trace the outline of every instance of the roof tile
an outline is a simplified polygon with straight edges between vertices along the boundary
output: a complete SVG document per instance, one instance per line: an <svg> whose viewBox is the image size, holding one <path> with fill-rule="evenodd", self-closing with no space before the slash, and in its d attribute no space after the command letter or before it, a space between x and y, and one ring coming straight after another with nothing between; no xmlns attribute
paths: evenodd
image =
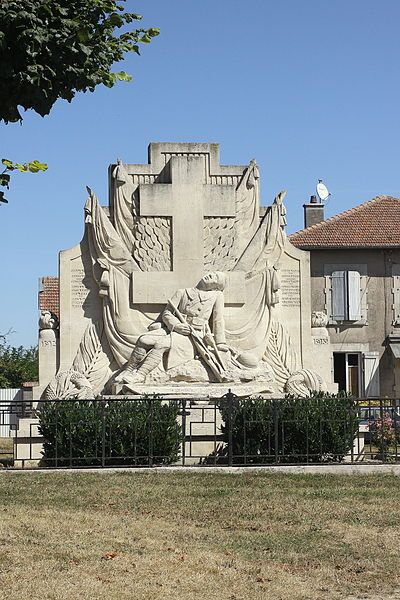
<svg viewBox="0 0 400 600"><path fill-rule="evenodd" d="M358 206L290 235L289 240L294 246L307 249L320 248L336 248L341 247L345 248L356 247L362 248L385 247L400 247L400 199L389 196L379 196Z"/></svg>
<svg viewBox="0 0 400 600"><path fill-rule="evenodd" d="M41 287L38 298L39 310L48 310L53 313L59 318L59 281L58 277L52 276L46 276L41 278Z"/></svg>

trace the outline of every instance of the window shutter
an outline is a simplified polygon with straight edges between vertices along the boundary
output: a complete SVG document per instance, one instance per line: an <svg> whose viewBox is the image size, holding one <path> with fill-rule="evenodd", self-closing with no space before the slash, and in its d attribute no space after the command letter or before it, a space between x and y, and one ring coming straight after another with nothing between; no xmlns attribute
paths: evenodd
<svg viewBox="0 0 400 600"><path fill-rule="evenodd" d="M344 321L346 318L346 292L345 271L333 271L331 277L332 303L332 319L338 321Z"/></svg>
<svg viewBox="0 0 400 600"><path fill-rule="evenodd" d="M347 271L348 287L348 320L353 321L357 321L361 319L361 304L360 289L361 285L359 272L355 271Z"/></svg>
<svg viewBox="0 0 400 600"><path fill-rule="evenodd" d="M379 397L380 393L379 368L379 352L366 352L363 354L364 368L364 380L365 396L366 398Z"/></svg>
<svg viewBox="0 0 400 600"><path fill-rule="evenodd" d="M393 323L394 325L400 324L400 264L396 263L393 263L392 266L393 290L393 295L394 303L393 310L394 308Z"/></svg>

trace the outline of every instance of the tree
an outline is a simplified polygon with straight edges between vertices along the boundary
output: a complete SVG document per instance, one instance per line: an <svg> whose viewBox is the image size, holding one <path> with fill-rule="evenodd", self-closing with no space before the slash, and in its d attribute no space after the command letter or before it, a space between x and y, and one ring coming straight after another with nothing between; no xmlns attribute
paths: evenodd
<svg viewBox="0 0 400 600"><path fill-rule="evenodd" d="M71 102L77 92L93 92L100 83L112 88L117 81L129 81L133 78L124 71L115 72L111 70L114 63L122 60L127 52L139 53L139 44L148 43L160 33L157 28L141 29L126 29L129 25L140 20L141 16L134 13L126 12L121 0L117 3L113 0L3 0L0 4L0 120L6 123L22 121L20 109L33 110L42 116L48 115L57 99L64 99ZM5 161L19 170L42 170L44 163L36 161L22 165L3 159L4 170L0 180L0 185L8 187L10 179L9 171L13 170ZM123 27L123 33L115 33Z"/></svg>
<svg viewBox="0 0 400 600"><path fill-rule="evenodd" d="M49 113L57 99L61 98L70 102L78 91L92 91L101 83L111 88L118 80L129 81L132 77L123 71L111 72L114 63L122 60L127 52L139 53L139 43L149 43L160 32L156 28L130 30L115 36L115 30L142 18L139 14L124 12L124 6L111 0L5 0L0 5L0 120L7 122L22 121L19 106L27 110L32 109L43 117Z"/></svg>
<svg viewBox="0 0 400 600"><path fill-rule="evenodd" d="M25 381L34 381L38 379L38 351L37 347L25 348L21 346L17 348L2 344L0 347L0 388L14 388L21 387Z"/></svg>

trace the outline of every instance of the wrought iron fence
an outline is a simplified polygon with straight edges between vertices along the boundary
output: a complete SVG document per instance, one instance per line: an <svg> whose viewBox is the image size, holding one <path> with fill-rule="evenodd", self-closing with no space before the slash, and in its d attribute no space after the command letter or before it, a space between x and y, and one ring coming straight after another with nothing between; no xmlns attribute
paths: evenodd
<svg viewBox="0 0 400 600"><path fill-rule="evenodd" d="M221 398L190 400L180 398L142 397L131 399L110 397L92 400L60 400L33 402L0 403L0 423L11 423L10 438L0 438L0 464L8 468L20 468L38 466L46 468L127 466L134 467L207 465L250 466L293 464L390 463L400 462L400 406L398 401L385 399L367 400L328 396L317 396L310 398L242 398L230 392Z"/></svg>

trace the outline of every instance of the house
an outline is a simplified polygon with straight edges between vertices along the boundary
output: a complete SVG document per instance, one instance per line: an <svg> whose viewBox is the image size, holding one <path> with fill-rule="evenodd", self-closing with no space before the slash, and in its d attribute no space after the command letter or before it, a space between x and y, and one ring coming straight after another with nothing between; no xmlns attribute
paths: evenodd
<svg viewBox="0 0 400 600"><path fill-rule="evenodd" d="M324 220L324 206L313 196L309 204L304 204L305 218L305 228L291 235L289 239L294 246L310 252L312 312L325 312L330 343L334 380L341 389L362 397L400 397L400 199L389 196L380 196L328 219Z"/></svg>

